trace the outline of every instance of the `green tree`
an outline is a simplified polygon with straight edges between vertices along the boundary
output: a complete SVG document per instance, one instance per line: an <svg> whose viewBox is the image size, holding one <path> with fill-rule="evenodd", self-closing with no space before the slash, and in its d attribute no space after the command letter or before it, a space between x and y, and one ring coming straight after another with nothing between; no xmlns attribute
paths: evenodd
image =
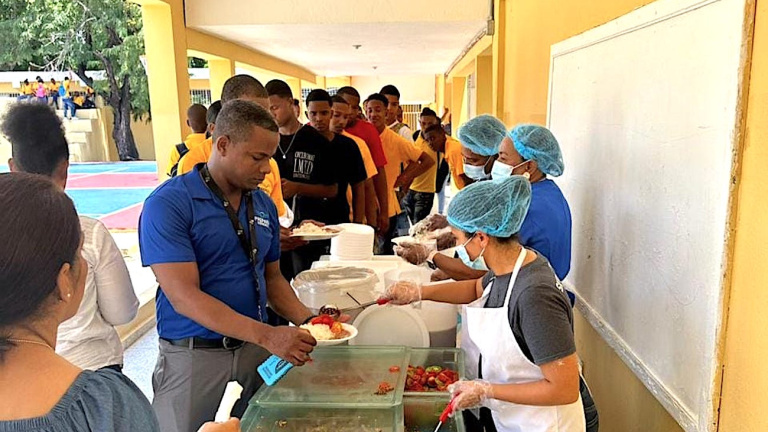
<svg viewBox="0 0 768 432"><path fill-rule="evenodd" d="M149 100L146 77L140 58L144 51L141 11L138 5L122 0L0 0L0 40L4 42L0 54L0 67L33 70L68 70L75 74L87 85L93 88L112 109L114 116L113 136L121 160L133 160L139 157L131 127L131 118L138 119L149 113ZM104 76L97 79L86 74L86 70L104 70Z"/></svg>

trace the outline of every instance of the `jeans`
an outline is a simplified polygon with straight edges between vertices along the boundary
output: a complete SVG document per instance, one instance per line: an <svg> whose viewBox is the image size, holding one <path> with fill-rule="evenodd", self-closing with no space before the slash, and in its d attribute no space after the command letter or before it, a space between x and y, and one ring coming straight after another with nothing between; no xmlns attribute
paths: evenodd
<svg viewBox="0 0 768 432"><path fill-rule="evenodd" d="M443 214L444 214L445 208L445 199L446 189L449 187L450 183L450 176L448 176L444 185L443 186L437 194L438 200L438 213Z"/></svg>
<svg viewBox="0 0 768 432"><path fill-rule="evenodd" d="M434 202L434 193L429 193L409 191L403 200L403 205L410 219L412 224L416 224L427 217L430 213Z"/></svg>
<svg viewBox="0 0 768 432"><path fill-rule="evenodd" d="M68 110L71 110L71 117L68 118L75 118L76 106L74 103L72 98L62 98L63 107L64 111L64 117L67 118L67 114Z"/></svg>
<svg viewBox="0 0 768 432"><path fill-rule="evenodd" d="M403 235L403 219L405 219L405 225L407 225L407 218L405 212L398 215L390 217L390 222L388 231L383 235L379 235L378 242L377 254L382 255L393 255L394 253L392 239L404 235L407 235L407 228Z"/></svg>

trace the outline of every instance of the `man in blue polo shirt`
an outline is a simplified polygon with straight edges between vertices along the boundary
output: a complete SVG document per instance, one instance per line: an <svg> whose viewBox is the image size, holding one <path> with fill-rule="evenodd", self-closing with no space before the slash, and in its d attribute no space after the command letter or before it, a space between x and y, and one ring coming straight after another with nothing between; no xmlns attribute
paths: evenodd
<svg viewBox="0 0 768 432"><path fill-rule="evenodd" d="M139 238L143 265L151 267L160 285L156 298L157 324L160 337L160 353L153 378L154 396L153 405L163 431L186 432L197 430L202 423L213 418L227 382L236 379L245 389L233 412L234 417L242 415L250 398L262 383L255 369L272 353L296 365L304 365L316 342L309 333L294 327L267 325L267 301L275 312L298 325L312 317L310 311L302 305L280 272L280 229L276 208L268 196L257 188L270 171L269 162L278 145L278 128L268 111L250 101L235 100L225 103L217 119L209 164L200 164L187 174L169 180L152 193L145 202L139 225Z"/></svg>

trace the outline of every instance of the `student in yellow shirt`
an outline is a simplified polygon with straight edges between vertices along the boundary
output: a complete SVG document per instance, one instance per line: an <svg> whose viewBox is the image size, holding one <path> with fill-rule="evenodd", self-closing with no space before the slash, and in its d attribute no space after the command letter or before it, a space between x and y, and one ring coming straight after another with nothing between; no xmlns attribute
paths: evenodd
<svg viewBox="0 0 768 432"><path fill-rule="evenodd" d="M231 100L240 99L258 103L263 106L267 105L266 90L263 95L256 90L255 82L264 90L260 83L252 77L244 75L238 75L226 81L222 93L222 105ZM279 218L287 217L288 211L283 198L280 174L277 164L270 157L270 173L266 175L264 180L258 187L269 195L276 207ZM196 165L207 162L212 151L213 140L209 137L201 144L190 150L179 162L178 176L193 170ZM208 117L209 124L207 132L214 133L216 117ZM214 111L217 116L218 111Z"/></svg>
<svg viewBox="0 0 768 432"><path fill-rule="evenodd" d="M343 97L337 95L332 98L332 117L330 121L330 127L333 132L344 136L353 140L359 148L363 161L366 172L367 178L364 183L363 199L365 203L365 218L363 222L371 221L369 225L376 221L377 213L377 201L373 181L378 172L370 151L365 141L349 133L344 130L349 120L349 116L353 114L351 107ZM347 191L347 199L351 209L353 207L352 192L350 187ZM355 220L352 215L351 220Z"/></svg>
<svg viewBox="0 0 768 432"><path fill-rule="evenodd" d="M462 147L460 142L452 137L448 136L443 126L439 123L428 127L423 131L424 139L432 150L442 154L449 167L452 181L457 189L461 190L473 181L465 175L463 168L463 164Z"/></svg>
<svg viewBox="0 0 768 432"><path fill-rule="evenodd" d="M437 152L431 148L424 138L424 132L430 125L440 125L440 120L435 112L429 108L424 108L420 115L419 119L420 131L416 134L415 146L426 153L437 162L436 164L414 180L402 203L409 217L411 223L415 224L426 218L431 212L434 202L438 173L438 169L445 161L445 156L444 152Z"/></svg>
<svg viewBox="0 0 768 432"><path fill-rule="evenodd" d="M422 174L435 164L434 160L425 152L416 148L412 143L388 128L386 118L389 102L387 98L380 94L372 94L366 102L367 117L380 134L381 139L387 162L385 168L389 198L389 229L382 234L380 250L383 254L394 254L391 241L397 233L398 218L403 213L396 195L396 190L407 190L415 178Z"/></svg>
<svg viewBox="0 0 768 432"><path fill-rule="evenodd" d="M178 173L178 165L181 158L183 156L206 140L206 133L208 128L207 115L207 109L202 104L192 104L187 111L187 118L186 122L192 131L185 139L183 143L176 144L172 147L167 172L168 176L173 177Z"/></svg>

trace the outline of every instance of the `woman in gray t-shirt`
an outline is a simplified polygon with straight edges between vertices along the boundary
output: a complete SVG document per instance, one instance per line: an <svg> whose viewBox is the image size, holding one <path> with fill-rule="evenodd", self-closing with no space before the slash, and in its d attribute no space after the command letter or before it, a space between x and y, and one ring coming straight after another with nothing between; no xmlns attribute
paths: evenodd
<svg viewBox="0 0 768 432"><path fill-rule="evenodd" d="M524 176L512 176L502 180L476 183L459 192L449 206L447 219L460 245L458 249L472 261L483 260L491 272L483 279L420 287L408 282L400 282L388 288L387 297L394 304L405 304L422 299L463 305L462 349L466 351L467 375L474 380L461 381L451 386L456 411L482 407L491 409L492 424L485 424L490 430L538 432L554 430L584 432L587 428L580 393L579 362L575 347L572 326L572 314L568 298L545 258L521 245L517 236L530 204L531 185Z"/></svg>

